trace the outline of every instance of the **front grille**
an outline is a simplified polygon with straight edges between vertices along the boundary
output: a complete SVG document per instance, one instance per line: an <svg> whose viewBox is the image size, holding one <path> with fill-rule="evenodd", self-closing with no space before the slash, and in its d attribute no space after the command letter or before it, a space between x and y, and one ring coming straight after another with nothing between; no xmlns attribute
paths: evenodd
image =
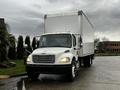
<svg viewBox="0 0 120 90"><path fill-rule="evenodd" d="M53 55L33 55L32 58L34 63L54 63L55 61L55 56Z"/></svg>

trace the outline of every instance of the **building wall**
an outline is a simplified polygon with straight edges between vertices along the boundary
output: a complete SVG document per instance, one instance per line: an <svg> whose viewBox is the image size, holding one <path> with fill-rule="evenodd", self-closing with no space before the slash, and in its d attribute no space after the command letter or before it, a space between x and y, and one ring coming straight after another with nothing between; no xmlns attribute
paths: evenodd
<svg viewBox="0 0 120 90"><path fill-rule="evenodd" d="M101 43L105 43L104 44L105 48L104 46L105 50L105 51L109 52L120 53L120 41L106 41Z"/></svg>

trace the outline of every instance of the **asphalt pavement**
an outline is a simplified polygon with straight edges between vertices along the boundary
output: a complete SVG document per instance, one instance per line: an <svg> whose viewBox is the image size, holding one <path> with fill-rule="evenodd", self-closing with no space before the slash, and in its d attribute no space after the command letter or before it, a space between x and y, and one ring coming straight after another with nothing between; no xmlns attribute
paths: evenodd
<svg viewBox="0 0 120 90"><path fill-rule="evenodd" d="M74 82L68 82L67 78L64 76L60 75L56 75L42 74L40 75L38 80L36 81L32 81L27 78L27 76L8 78L10 79L1 80L0 83L0 90L120 90L120 56L107 56L103 57L97 57L94 59L92 67L88 68L81 68L79 74L75 80Z"/></svg>

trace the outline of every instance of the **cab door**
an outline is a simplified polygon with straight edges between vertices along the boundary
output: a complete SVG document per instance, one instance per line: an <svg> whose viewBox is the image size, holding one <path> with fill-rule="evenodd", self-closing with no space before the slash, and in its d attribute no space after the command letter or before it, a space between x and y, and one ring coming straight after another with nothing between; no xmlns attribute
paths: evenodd
<svg viewBox="0 0 120 90"><path fill-rule="evenodd" d="M82 52L82 39L80 35L74 35L73 33L72 37L73 35L73 43L74 55L78 57L81 56Z"/></svg>
<svg viewBox="0 0 120 90"><path fill-rule="evenodd" d="M73 53L75 56L79 56L77 54L77 45L76 40L77 40L74 34L72 34L73 40Z"/></svg>

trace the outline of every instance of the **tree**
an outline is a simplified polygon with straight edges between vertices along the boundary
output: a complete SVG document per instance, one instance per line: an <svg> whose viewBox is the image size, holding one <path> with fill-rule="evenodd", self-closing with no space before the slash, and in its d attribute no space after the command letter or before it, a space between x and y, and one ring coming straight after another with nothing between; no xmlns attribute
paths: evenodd
<svg viewBox="0 0 120 90"><path fill-rule="evenodd" d="M16 39L11 37L15 37L11 34L10 35L8 31L10 30L9 24L7 24L4 22L4 18L0 18L0 62L3 62L4 60L8 60L8 54L7 56L9 47L15 46L15 43L13 39ZM12 54L14 54L13 52Z"/></svg>
<svg viewBox="0 0 120 90"><path fill-rule="evenodd" d="M106 46L104 42L99 42L97 47L99 52L104 53L105 52L105 48Z"/></svg>
<svg viewBox="0 0 120 90"><path fill-rule="evenodd" d="M0 19L0 62L4 62L2 61L7 60L7 47L9 46L9 42L8 37L9 39L8 35L9 37L9 33L8 33L6 24L4 23L4 19Z"/></svg>
<svg viewBox="0 0 120 90"><path fill-rule="evenodd" d="M102 41L108 41L110 40L106 37L104 37L103 36Z"/></svg>
<svg viewBox="0 0 120 90"><path fill-rule="evenodd" d="M32 41L32 47L34 51L37 47L35 46L37 46L37 42L35 36Z"/></svg>
<svg viewBox="0 0 120 90"><path fill-rule="evenodd" d="M21 36L18 37L17 48L17 58L19 59L23 59L24 55L24 50L23 41L23 37Z"/></svg>
<svg viewBox="0 0 120 90"><path fill-rule="evenodd" d="M32 48L30 44L30 37L28 36L26 36L25 40L25 44L27 44L26 51L27 49L27 55L31 54L29 53L32 52Z"/></svg>
<svg viewBox="0 0 120 90"><path fill-rule="evenodd" d="M16 46L15 41L16 41L14 36L11 35L9 38L9 45L10 43L8 53L8 58L12 59L16 59Z"/></svg>
<svg viewBox="0 0 120 90"><path fill-rule="evenodd" d="M98 39L97 37L94 41L94 42L95 49L99 49L97 47L100 41L99 37Z"/></svg>
<svg viewBox="0 0 120 90"><path fill-rule="evenodd" d="M30 37L28 36L26 36L25 41L25 45L26 43L29 47L30 43Z"/></svg>

